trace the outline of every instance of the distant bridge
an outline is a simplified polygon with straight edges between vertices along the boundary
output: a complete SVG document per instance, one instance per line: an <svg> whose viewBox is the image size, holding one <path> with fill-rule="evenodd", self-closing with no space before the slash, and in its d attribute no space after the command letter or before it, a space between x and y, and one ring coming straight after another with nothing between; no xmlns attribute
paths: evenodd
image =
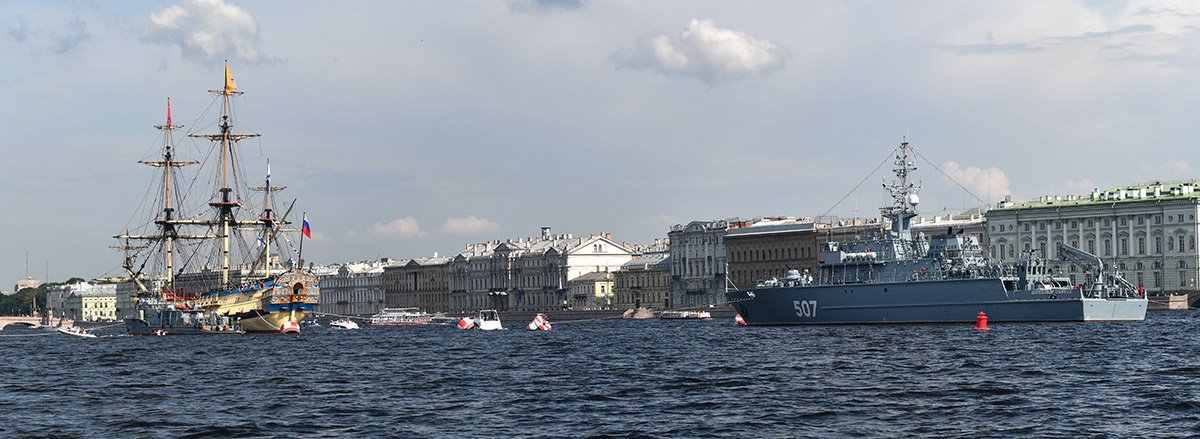
<svg viewBox="0 0 1200 439"><path fill-rule="evenodd" d="M0 316L0 330L10 325L18 324L25 326L41 326L41 316ZM75 321L68 319L63 319L61 326L68 327L73 325ZM51 319L51 325L58 323L58 319Z"/></svg>

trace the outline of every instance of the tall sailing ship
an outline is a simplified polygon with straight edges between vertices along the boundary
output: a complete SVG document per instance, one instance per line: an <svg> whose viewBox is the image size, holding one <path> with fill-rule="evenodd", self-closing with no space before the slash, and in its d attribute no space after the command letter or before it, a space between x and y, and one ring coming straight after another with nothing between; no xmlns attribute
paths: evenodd
<svg viewBox="0 0 1200 439"><path fill-rule="evenodd" d="M303 234L299 238L301 251L294 251L287 219L296 201L277 219L272 196L285 188L272 185L268 160L264 186L248 187L239 159L238 142L259 135L234 133L233 106L243 92L238 91L226 63L224 88L211 91L222 106L216 134L188 133L188 137L211 141L210 162L178 160L173 142L174 130L184 127L173 123L168 99L166 125L154 125L163 132L161 159L139 161L145 165L161 169L153 202L144 205L135 218L149 217L151 221L135 226L141 233L127 231L115 236L122 244L113 247L125 251L123 267L136 290L130 295L136 315L124 321L130 333L145 335L213 334L251 332L299 332L299 324L313 309L319 298L318 278L302 265ZM180 177L182 167L199 164L199 171L190 179ZM191 190L202 185L207 174L213 191ZM243 195L246 190L262 192L261 205L256 204L258 196Z"/></svg>

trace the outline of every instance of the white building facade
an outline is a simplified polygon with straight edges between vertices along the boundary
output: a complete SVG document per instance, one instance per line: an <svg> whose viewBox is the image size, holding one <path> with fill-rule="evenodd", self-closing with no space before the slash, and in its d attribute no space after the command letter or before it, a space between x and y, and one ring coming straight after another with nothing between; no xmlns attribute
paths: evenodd
<svg viewBox="0 0 1200 439"><path fill-rule="evenodd" d="M1187 294L1195 297L1200 257L1197 248L1197 237L1200 233L1200 193L1196 190L1199 180L1124 186L1081 196L1043 197L1036 201L1017 204L1007 200L987 213L987 230L990 242L989 253L992 258L1005 262L1014 262L1025 258L1030 251L1049 260L1050 269L1070 276L1075 284L1086 282L1087 268L1058 260L1057 244L1064 243L1101 257L1107 268L1120 271L1127 280L1144 288L1149 296Z"/></svg>
<svg viewBox="0 0 1200 439"><path fill-rule="evenodd" d="M366 316L378 313L384 306L384 267L395 262L387 257L377 261L367 261L332 265L313 270L318 276L320 291L316 311L325 314Z"/></svg>
<svg viewBox="0 0 1200 439"><path fill-rule="evenodd" d="M50 311L53 318L66 318L78 321L117 321L119 318L117 310L117 284L101 284L86 282L79 282L70 284L52 285L46 287L47 307Z"/></svg>
<svg viewBox="0 0 1200 439"><path fill-rule="evenodd" d="M730 220L694 221L685 225L674 225L668 235L670 246L671 276L669 296L665 302L668 308L684 308L724 306L726 302L724 295L728 282L725 237L731 223L740 223L735 218Z"/></svg>
<svg viewBox="0 0 1200 439"><path fill-rule="evenodd" d="M630 246L616 243L609 234L593 234L589 237L574 237L569 234L552 234L546 226L538 237L470 244L449 262L450 309L469 312L488 308L535 311L554 310L569 306L569 282L588 273L599 272L604 273L616 271L634 256Z"/></svg>

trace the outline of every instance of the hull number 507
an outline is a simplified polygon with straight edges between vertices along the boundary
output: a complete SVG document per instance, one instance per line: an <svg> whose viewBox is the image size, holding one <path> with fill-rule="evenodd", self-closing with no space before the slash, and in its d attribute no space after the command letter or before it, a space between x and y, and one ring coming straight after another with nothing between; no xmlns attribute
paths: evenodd
<svg viewBox="0 0 1200 439"><path fill-rule="evenodd" d="M797 317L816 317L817 307L817 302L813 300L811 301L793 301L794 307Z"/></svg>

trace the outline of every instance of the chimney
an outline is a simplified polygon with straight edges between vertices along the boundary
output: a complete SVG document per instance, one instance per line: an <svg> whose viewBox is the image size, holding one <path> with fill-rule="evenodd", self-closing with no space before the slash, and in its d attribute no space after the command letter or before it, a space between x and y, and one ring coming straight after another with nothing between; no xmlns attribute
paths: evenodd
<svg viewBox="0 0 1200 439"><path fill-rule="evenodd" d="M606 239L611 241L613 238L612 239L612 234L608 232L607 231L604 235Z"/></svg>
<svg viewBox="0 0 1200 439"><path fill-rule="evenodd" d="M542 226L541 229L541 237L544 239L549 239L551 230L551 226Z"/></svg>

